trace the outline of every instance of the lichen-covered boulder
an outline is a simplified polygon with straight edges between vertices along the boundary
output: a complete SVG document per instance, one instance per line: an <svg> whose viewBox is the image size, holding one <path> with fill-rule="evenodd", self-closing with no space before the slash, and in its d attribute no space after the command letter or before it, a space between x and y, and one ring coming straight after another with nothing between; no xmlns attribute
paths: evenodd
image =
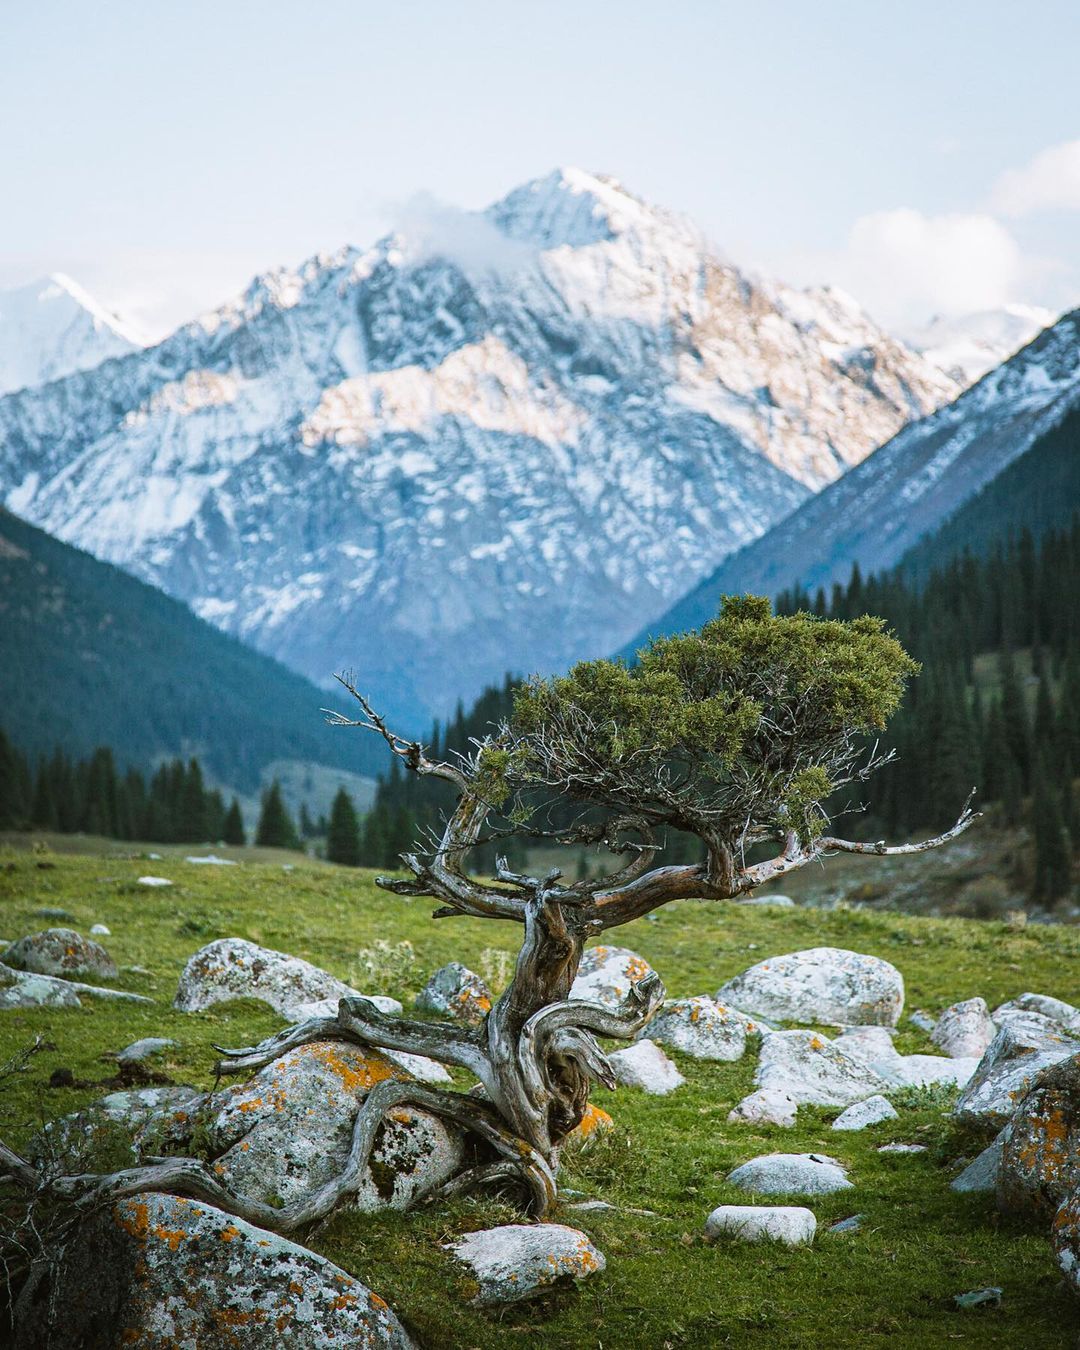
<svg viewBox="0 0 1080 1350"><path fill-rule="evenodd" d="M584 1233L565 1225L545 1224L514 1224L476 1231L445 1245L468 1269L473 1290L469 1301L481 1305L514 1303L535 1296L556 1285L580 1280L605 1268L605 1258Z"/></svg>
<svg viewBox="0 0 1080 1350"><path fill-rule="evenodd" d="M570 990L570 998L599 1003L613 1009L620 1008L625 1002L631 987L653 972L651 966L640 955L626 948L599 945L587 949L582 956L577 976Z"/></svg>
<svg viewBox="0 0 1080 1350"><path fill-rule="evenodd" d="M828 947L820 947L765 959L720 987L716 998L751 1013L782 1021L851 1025L865 1024L895 1026L903 1008L904 988L901 973L886 960L852 951Z"/></svg>
<svg viewBox="0 0 1080 1350"><path fill-rule="evenodd" d="M885 1096L876 1095L861 1101L852 1103L832 1122L831 1129L841 1131L858 1131L887 1120L892 1120L898 1118L898 1113Z"/></svg>
<svg viewBox="0 0 1080 1350"><path fill-rule="evenodd" d="M449 1017L475 1026L482 1023L491 1009L493 1001L491 992L481 977L460 963L452 962L436 970L416 997L416 1009L443 1017Z"/></svg>
<svg viewBox="0 0 1080 1350"><path fill-rule="evenodd" d="M796 1122L798 1103L784 1091L772 1089L759 1089L745 1096L728 1114L728 1122L735 1123L769 1124L781 1127L792 1127Z"/></svg>
<svg viewBox="0 0 1080 1350"><path fill-rule="evenodd" d="M834 1041L814 1031L790 1030L769 1033L763 1037L759 1061L754 1080L758 1087L785 1093L798 1104L841 1106L887 1091L892 1084L870 1065L844 1053Z"/></svg>
<svg viewBox="0 0 1080 1350"><path fill-rule="evenodd" d="M253 998L265 1002L288 1021L299 1021L313 1016L334 1015L340 998L360 996L357 991L327 972L302 959L236 937L217 940L200 949L187 962L181 975L174 1005L180 1012L199 1012L220 1002L242 998ZM401 1014L402 1006L395 1000L372 996L371 1001L384 1011Z"/></svg>
<svg viewBox="0 0 1080 1350"><path fill-rule="evenodd" d="M581 1121L567 1137L568 1141L584 1147L614 1128L614 1122L610 1114L592 1103L588 1103Z"/></svg>
<svg viewBox="0 0 1080 1350"><path fill-rule="evenodd" d="M82 1006L78 993L63 980L53 977L18 971L0 963L0 1010L13 1010L37 1007L57 1007L78 1008Z"/></svg>
<svg viewBox="0 0 1080 1350"><path fill-rule="evenodd" d="M372 1086L387 1079L407 1080L408 1075L379 1052L346 1043L318 1042L290 1050L246 1081L220 1091L207 1101L200 1118L201 1133L214 1160L213 1168L223 1183L240 1196L280 1206L300 1202L339 1173L349 1151L357 1113ZM463 1148L460 1136L428 1112L405 1106L392 1110L376 1141L367 1173L351 1202L363 1210L402 1209L447 1181L462 1166Z"/></svg>
<svg viewBox="0 0 1080 1350"><path fill-rule="evenodd" d="M891 1066L877 1066L895 1086L925 1087L941 1083L960 1087L964 1087L972 1077L980 1062L978 1057L955 1058L947 1056L915 1054L899 1057Z"/></svg>
<svg viewBox="0 0 1080 1350"><path fill-rule="evenodd" d="M193 1138L200 1109L209 1096L185 1085L132 1089L111 1093L77 1112L50 1121L31 1142L29 1152L34 1161L68 1172L109 1170L130 1166L148 1156L156 1156L169 1151L183 1151Z"/></svg>
<svg viewBox="0 0 1080 1350"><path fill-rule="evenodd" d="M745 1051L747 1034L744 1019L705 995L665 1002L639 1036L668 1046L697 1059L716 1061L734 1061L740 1059Z"/></svg>
<svg viewBox="0 0 1080 1350"><path fill-rule="evenodd" d="M1019 1105L1003 1135L996 1190L999 1208L1009 1212L1037 1215L1051 1214L1080 1184L1080 1053L1043 1070Z"/></svg>
<svg viewBox="0 0 1080 1350"><path fill-rule="evenodd" d="M936 1022L930 1039L950 1057L981 1057L997 1032L985 1000L976 997L953 1004L943 1012Z"/></svg>
<svg viewBox="0 0 1080 1350"><path fill-rule="evenodd" d="M1005 1135L1008 1128L1007 1125L984 1150L976 1156L950 1183L951 1189L960 1192L991 1192L996 1190L998 1174Z"/></svg>
<svg viewBox="0 0 1080 1350"><path fill-rule="evenodd" d="M375 1350L409 1350L413 1343L388 1305L345 1271L305 1248L201 1202L164 1194L151 1193L122 1200L94 1215L76 1241L67 1244L47 1298L37 1299L16 1336L16 1350L33 1350L42 1346L136 1346L159 1350L187 1347L200 1350L269 1350L286 1345L297 1350L324 1350L329 1344Z"/></svg>
<svg viewBox="0 0 1080 1350"><path fill-rule="evenodd" d="M1056 1212L1051 1227L1051 1241L1057 1262L1065 1278L1067 1286L1072 1294L1080 1296L1080 1190L1074 1190L1062 1203Z"/></svg>
<svg viewBox="0 0 1080 1350"><path fill-rule="evenodd" d="M1000 1005L993 1011L992 1017L996 1024L1001 1025L1015 1012L1033 1012L1046 1017L1057 1023L1068 1032L1080 1034L1080 1009L1069 1003L1048 995L1029 992L1025 992L1014 999Z"/></svg>
<svg viewBox="0 0 1080 1350"><path fill-rule="evenodd" d="M638 1087L652 1095L667 1095L685 1083L685 1079L676 1066L652 1040L642 1039L628 1047L610 1054L608 1059L617 1082L625 1086Z"/></svg>
<svg viewBox="0 0 1080 1350"><path fill-rule="evenodd" d="M960 1096L953 1113L963 1123L1000 1127L1009 1121L1041 1071L1080 1052L1080 1042L1059 1031L1048 1031L1040 1024L1031 1025L1018 1017L1000 1028ZM1028 1019L1039 1014L1021 1014Z"/></svg>
<svg viewBox="0 0 1080 1350"><path fill-rule="evenodd" d="M706 1220L705 1237L713 1241L722 1237L750 1242L771 1241L790 1246L806 1245L813 1242L817 1224L815 1215L807 1208L797 1206L723 1205L713 1210Z"/></svg>
<svg viewBox="0 0 1080 1350"><path fill-rule="evenodd" d="M830 1157L814 1153L802 1154L774 1153L755 1158L734 1169L728 1176L728 1182L742 1190L755 1194L821 1195L851 1188L852 1184L848 1178L842 1164Z"/></svg>
<svg viewBox="0 0 1080 1350"><path fill-rule="evenodd" d="M85 976L109 979L117 977L118 971L113 959L101 944L69 928L51 928L41 932L23 937L9 946L3 954L3 963L15 969L47 976L76 978Z"/></svg>

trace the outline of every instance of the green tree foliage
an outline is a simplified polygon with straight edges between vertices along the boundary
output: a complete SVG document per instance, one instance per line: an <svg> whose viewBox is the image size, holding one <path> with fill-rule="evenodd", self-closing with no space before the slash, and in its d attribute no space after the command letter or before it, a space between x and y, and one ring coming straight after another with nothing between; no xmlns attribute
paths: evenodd
<svg viewBox="0 0 1080 1350"><path fill-rule="evenodd" d="M235 796L223 820L222 838L225 843L234 846L243 846L246 842L246 838L242 813L239 801Z"/></svg>
<svg viewBox="0 0 1080 1350"><path fill-rule="evenodd" d="M326 856L329 861L347 866L358 866L361 858L361 838L359 822L352 799L344 787L340 787L333 800L326 839Z"/></svg>
<svg viewBox="0 0 1080 1350"><path fill-rule="evenodd" d="M279 780L275 779L263 795L261 805L261 811L256 832L256 845L292 849L300 849L301 845L295 825L286 808L282 794Z"/></svg>

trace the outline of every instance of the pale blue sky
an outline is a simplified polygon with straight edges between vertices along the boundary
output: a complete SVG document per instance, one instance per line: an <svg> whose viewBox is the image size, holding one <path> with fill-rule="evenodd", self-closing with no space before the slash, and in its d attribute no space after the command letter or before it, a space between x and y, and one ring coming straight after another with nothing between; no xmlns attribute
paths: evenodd
<svg viewBox="0 0 1080 1350"><path fill-rule="evenodd" d="M61 269L156 333L237 291L254 271L348 242L368 244L418 191L473 208L561 163L613 174L641 196L694 215L734 260L801 282L836 279L889 322L1017 298L1062 306L1080 300L1080 102L1076 84L1080 7L1074 0L980 1L789 0L577 3L396 0L322 3L222 0L0 0L0 285Z"/></svg>

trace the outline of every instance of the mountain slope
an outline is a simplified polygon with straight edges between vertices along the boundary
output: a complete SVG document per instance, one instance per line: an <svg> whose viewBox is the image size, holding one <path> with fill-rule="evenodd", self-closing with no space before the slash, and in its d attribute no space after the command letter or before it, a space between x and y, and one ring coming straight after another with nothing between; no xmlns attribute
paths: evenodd
<svg viewBox="0 0 1080 1350"><path fill-rule="evenodd" d="M100 744L110 744L121 760L145 766L161 755L196 754L217 780L243 790L257 786L263 768L282 757L340 766L371 776L383 767L383 757L372 737L329 729L319 711L328 696L301 678L202 621L177 602L114 567L58 541L0 507L0 725L30 755L50 752L58 744L74 755L84 755Z"/></svg>
<svg viewBox="0 0 1080 1350"><path fill-rule="evenodd" d="M944 409L913 424L754 543L730 558L623 649L629 654L648 636L694 628L713 615L721 594L744 591L772 596L795 584L809 591L847 579L854 562L866 573L891 567L918 541L945 521L1080 404L1080 311L1073 311Z"/></svg>
<svg viewBox="0 0 1080 1350"><path fill-rule="evenodd" d="M981 311L954 318L937 316L921 329L905 333L906 340L929 360L965 387L973 383L1031 341L1058 317L1054 312L1038 306L1012 304L993 310Z"/></svg>
<svg viewBox="0 0 1080 1350"><path fill-rule="evenodd" d="M0 394L53 381L77 371L93 368L106 359L136 351L142 346L135 333L106 311L66 275L55 274L24 286L0 291Z"/></svg>
<svg viewBox="0 0 1080 1350"><path fill-rule="evenodd" d="M567 169L518 189L483 214L433 214L363 253L351 250L257 279L243 297L147 351L48 387L0 400L0 489L11 509L189 602L202 615L319 681L348 663L381 704L416 728L510 670L552 670L629 635L738 546L754 538L910 419L948 399L955 386L934 367L874 327L850 299L835 291L801 292L750 279L719 258L692 224L641 202L610 181Z"/></svg>

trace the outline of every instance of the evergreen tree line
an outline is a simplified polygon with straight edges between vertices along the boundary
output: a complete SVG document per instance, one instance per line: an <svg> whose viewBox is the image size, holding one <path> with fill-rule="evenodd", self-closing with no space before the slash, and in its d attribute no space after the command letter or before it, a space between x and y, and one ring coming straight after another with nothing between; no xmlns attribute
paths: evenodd
<svg viewBox="0 0 1080 1350"><path fill-rule="evenodd" d="M1070 892L1073 861L1080 856L1080 814L1074 781L1080 770L1080 607L1074 601L1080 581L1080 513L1067 530L1046 533L1038 543L1026 530L981 559L966 553L930 573L921 586L905 568L864 579L856 565L847 586L834 586L830 595L788 591L777 600L781 613L807 609L826 617L848 619L867 612L884 617L923 667L887 733L898 759L873 782L868 823L890 833L942 828L950 824L973 785L978 785L981 804L996 803L1007 824L1029 824L1036 845L1032 897L1050 902Z"/></svg>

